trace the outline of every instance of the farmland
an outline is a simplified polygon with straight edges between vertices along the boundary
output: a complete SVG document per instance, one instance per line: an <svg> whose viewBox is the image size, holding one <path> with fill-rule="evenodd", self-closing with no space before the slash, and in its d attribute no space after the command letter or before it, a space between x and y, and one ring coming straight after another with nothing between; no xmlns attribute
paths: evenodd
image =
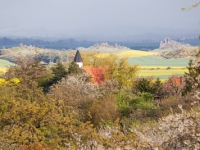
<svg viewBox="0 0 200 150"><path fill-rule="evenodd" d="M142 66L160 66L173 67L171 66L183 67L187 66L190 59L194 59L190 57L186 58L170 59L165 59L160 57L152 56L144 56L142 57L133 57L129 58L129 63L132 65L138 64Z"/></svg>
<svg viewBox="0 0 200 150"><path fill-rule="evenodd" d="M156 78L158 77L165 80L169 78L169 77L173 75L178 76L182 75L186 72L187 72L186 66L188 66L188 63L190 59L194 59L191 57L186 58L170 59L165 59L161 57L155 56L153 52L148 52L132 50L133 51L116 51L115 54L122 57L129 57L128 62L132 65L139 65L140 69L138 76L143 77L153 76ZM97 56L102 58L108 55L108 53L102 53Z"/></svg>
<svg viewBox="0 0 200 150"><path fill-rule="evenodd" d="M155 52L150 52L135 50L126 50L122 52L120 52L116 55L123 57L139 57L153 55L158 54Z"/></svg>
<svg viewBox="0 0 200 150"><path fill-rule="evenodd" d="M186 66L188 66L188 63L190 59L194 59L191 57L186 58L170 59L166 59L159 57L153 56L152 54L152 56L134 57L129 58L129 63L133 65L137 64L140 66L141 70L138 75L139 76L148 77L146 76L151 76L158 77L161 79L166 79L170 76L174 75L178 76L182 75L186 72L187 72Z"/></svg>
<svg viewBox="0 0 200 150"><path fill-rule="evenodd" d="M186 66L187 66L190 59L194 59L191 57L172 59L165 59L161 57L155 56L162 51L157 50L153 51L148 51L132 50L128 48L124 47L118 46L113 47L109 45L104 44L102 45L97 45L86 49L80 48L81 53L93 52L97 52L100 54L96 55L96 56L100 58L106 57L110 53L116 54L117 56L122 57L127 57L128 59L129 64L134 65L139 65L140 67L140 71L137 76L141 76L145 77L150 76L158 77L162 79L167 79L169 76L174 75L182 75L187 71ZM27 54L34 55L36 51L41 54L47 56L53 60L50 61L54 61L54 57L57 58L57 57L64 61L65 60L68 53L64 51L45 50L36 48L34 47L22 46L24 47L14 47L10 49L10 53L7 55L12 56L18 56L18 52L21 56L22 54L26 57ZM0 59L0 71L5 71L8 66L12 65L12 63L2 59ZM73 49L73 51L70 51L71 53L75 54ZM74 54L72 57L70 54L70 58L73 58ZM48 57L43 57L46 58Z"/></svg>
<svg viewBox="0 0 200 150"><path fill-rule="evenodd" d="M128 59L129 64L134 65L138 65L140 66L140 70L138 74L138 76L146 77L150 76L154 76L155 78L159 77L160 79L165 80L169 78L169 77L173 75L178 76L182 75L186 72L187 72L186 66L188 66L188 63L190 59L195 59L192 57L183 58L171 59L165 59L161 57L156 56L157 52L149 52L134 50L128 50L124 51L119 51L115 53L119 56L125 57L129 57L129 61Z"/></svg>
<svg viewBox="0 0 200 150"><path fill-rule="evenodd" d="M161 79L168 79L168 77L174 75L174 76L178 76L183 75L186 71L187 73L187 69L184 67L170 67L168 70L168 67L160 66L151 66L153 67L148 66L144 67L146 66L141 66L141 70L139 71L138 75L143 77L152 76L157 77L155 78L159 77Z"/></svg>

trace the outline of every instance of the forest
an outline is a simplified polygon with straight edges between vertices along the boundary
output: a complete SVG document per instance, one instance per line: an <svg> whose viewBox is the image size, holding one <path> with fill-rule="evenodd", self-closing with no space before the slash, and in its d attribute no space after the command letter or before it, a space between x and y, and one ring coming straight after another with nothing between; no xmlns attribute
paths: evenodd
<svg viewBox="0 0 200 150"><path fill-rule="evenodd" d="M184 81L180 86L173 80L169 80L165 83L161 82L159 78L147 77L149 78L138 77L137 74L140 69L137 65L130 65L127 58L121 58L114 54L110 54L103 57L95 57L95 62L92 56L83 56L84 64L107 67L105 74L105 82L99 84L92 82L91 77L73 61L65 64L58 61L54 66L48 67L40 63L37 57L29 58L24 58L20 57L15 60L16 65L9 67L6 72L1 74L1 78L5 80L0 83L0 149L28 149L32 148L57 149L140 149L199 149L200 145L200 114L199 105L200 95L199 91L200 85L200 67L199 63L200 53L197 53L195 60L188 62L188 71L184 76Z"/></svg>

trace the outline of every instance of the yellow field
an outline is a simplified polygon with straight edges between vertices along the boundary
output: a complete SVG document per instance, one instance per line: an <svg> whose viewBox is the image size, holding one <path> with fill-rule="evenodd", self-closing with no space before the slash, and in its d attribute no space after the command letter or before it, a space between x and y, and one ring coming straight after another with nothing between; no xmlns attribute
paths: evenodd
<svg viewBox="0 0 200 150"><path fill-rule="evenodd" d="M1 67L0 70L0 72L5 72L7 68L5 67Z"/></svg>
<svg viewBox="0 0 200 150"><path fill-rule="evenodd" d="M167 69L167 66L142 66L141 65L140 70L138 74L138 76L149 77L147 76L152 76L156 78L158 77L162 80L164 80L168 79L168 77L173 75L177 76L184 75L185 72L188 72L187 68L181 67L172 67L169 69Z"/></svg>
<svg viewBox="0 0 200 150"><path fill-rule="evenodd" d="M180 69L182 70L178 69L176 70L142 70L139 72L139 76L163 76L167 75L165 76L170 75L181 75L185 73L186 71L187 73L187 69Z"/></svg>
<svg viewBox="0 0 200 150"><path fill-rule="evenodd" d="M161 69L165 69L169 66L140 66L141 69L159 69L157 68ZM180 69L178 70L186 69L186 67L177 66L174 66L170 68L173 69Z"/></svg>
<svg viewBox="0 0 200 150"><path fill-rule="evenodd" d="M95 54L95 57L99 58L103 58L109 56L109 53L98 53L100 54Z"/></svg>
<svg viewBox="0 0 200 150"><path fill-rule="evenodd" d="M158 54L155 52L150 52L135 50L126 50L128 51L121 52L117 54L118 56L127 57L137 57L146 56Z"/></svg>

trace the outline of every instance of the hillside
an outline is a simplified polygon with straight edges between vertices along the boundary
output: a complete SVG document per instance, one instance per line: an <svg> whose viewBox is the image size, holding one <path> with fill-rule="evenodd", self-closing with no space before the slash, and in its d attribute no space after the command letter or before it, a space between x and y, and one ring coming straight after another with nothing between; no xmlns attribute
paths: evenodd
<svg viewBox="0 0 200 150"><path fill-rule="evenodd" d="M172 40L168 38L165 38L164 40L160 42L160 46L159 48L154 50L154 51L159 53L158 54L157 56L162 57L166 59L180 58L193 57L194 57L197 52L200 49L196 46L191 46L190 44L182 43Z"/></svg>
<svg viewBox="0 0 200 150"><path fill-rule="evenodd" d="M158 54L158 56L162 57L166 59L178 58L182 58L191 57L189 56L194 57L198 51L199 48L197 47L191 47L193 46L184 48L180 49L172 50L163 51Z"/></svg>
<svg viewBox="0 0 200 150"><path fill-rule="evenodd" d="M0 59L0 72L2 72L6 71L7 67L12 66L10 65L14 65L14 64L6 60L4 60Z"/></svg>
<svg viewBox="0 0 200 150"><path fill-rule="evenodd" d="M192 46L189 44L182 43L172 40L169 38L165 38L164 40L160 42L160 46L159 49L164 49L162 50L167 49L169 49L170 48L174 50L179 49L190 47Z"/></svg>
<svg viewBox="0 0 200 150"><path fill-rule="evenodd" d="M1 52L0 58L7 60L11 62L15 61L16 58L21 57L36 57L47 63L54 63L58 61L67 62L74 56L72 56L68 53L70 52L66 50L60 50L48 49L44 49L32 46L21 45L17 47L14 47L6 49L2 49Z"/></svg>
<svg viewBox="0 0 200 150"><path fill-rule="evenodd" d="M130 48L123 46L122 46L115 44L114 46L110 45L106 42L105 43L101 43L101 44L98 43L94 45L87 48L81 47L77 48L79 51L84 52L94 52L109 53L117 53L121 51L127 50L131 50Z"/></svg>

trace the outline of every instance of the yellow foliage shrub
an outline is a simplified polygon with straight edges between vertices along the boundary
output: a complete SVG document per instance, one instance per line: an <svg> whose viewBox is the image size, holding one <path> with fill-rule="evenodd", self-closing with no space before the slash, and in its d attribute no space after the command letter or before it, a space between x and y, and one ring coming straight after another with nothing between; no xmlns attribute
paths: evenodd
<svg viewBox="0 0 200 150"><path fill-rule="evenodd" d="M5 78L0 78L0 85L3 84L12 84L12 83L16 84L20 82L21 81L17 78L12 78L8 80L4 79Z"/></svg>
<svg viewBox="0 0 200 150"><path fill-rule="evenodd" d="M17 78L13 78L8 81L14 83L19 83L21 81Z"/></svg>

